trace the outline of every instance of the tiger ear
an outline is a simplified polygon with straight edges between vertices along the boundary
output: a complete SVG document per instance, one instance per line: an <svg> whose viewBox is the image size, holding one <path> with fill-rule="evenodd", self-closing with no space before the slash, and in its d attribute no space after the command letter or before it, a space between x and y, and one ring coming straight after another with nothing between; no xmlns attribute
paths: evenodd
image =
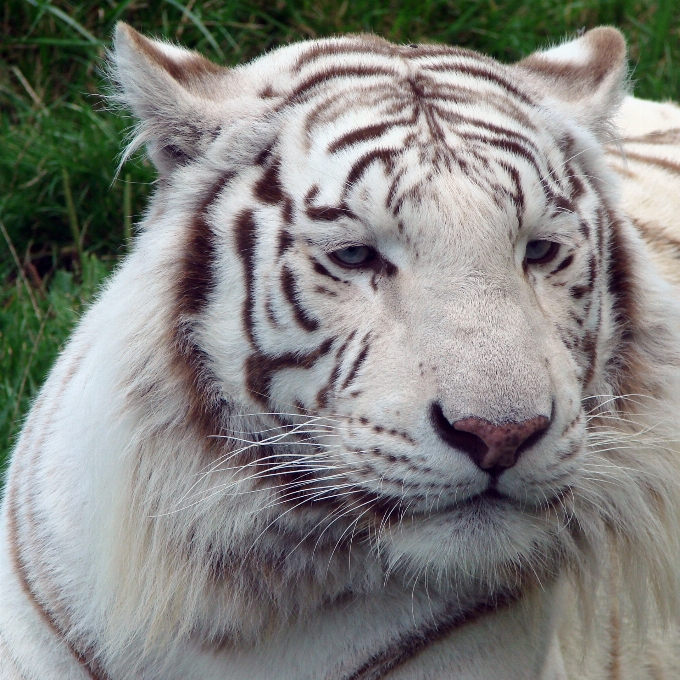
<svg viewBox="0 0 680 680"><path fill-rule="evenodd" d="M607 138L611 120L626 93L627 64L625 39L619 31L610 27L598 27L576 39L544 51L537 51L517 64L548 97L556 99L582 124L590 129L603 141Z"/></svg>
<svg viewBox="0 0 680 680"><path fill-rule="evenodd" d="M201 154L208 140L212 140L219 131L221 106L228 84L230 70L216 65L197 53L159 41L146 38L126 24L119 22L116 27L113 51L111 55L111 76L119 91L115 97L133 112L139 121L134 139L125 153L124 159L145 143L153 161L162 174L167 174L179 164L184 164Z"/></svg>

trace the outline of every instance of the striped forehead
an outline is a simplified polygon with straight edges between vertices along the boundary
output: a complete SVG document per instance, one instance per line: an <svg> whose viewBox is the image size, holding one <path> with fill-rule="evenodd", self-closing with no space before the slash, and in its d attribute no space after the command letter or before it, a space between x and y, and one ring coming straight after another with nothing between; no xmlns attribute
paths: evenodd
<svg viewBox="0 0 680 680"><path fill-rule="evenodd" d="M308 45L291 68L294 79L284 108L290 111L286 132L297 131L288 137L303 154L308 183L322 187L324 203L339 203L344 195L368 177L375 191L375 172L382 172L388 179L389 202L393 210L437 176L448 175L467 177L497 196L531 192L531 186L518 187L519 182L536 186L561 163L558 143L546 129L544 113L507 67L479 54L461 49L432 46L394 46L373 37Z"/></svg>

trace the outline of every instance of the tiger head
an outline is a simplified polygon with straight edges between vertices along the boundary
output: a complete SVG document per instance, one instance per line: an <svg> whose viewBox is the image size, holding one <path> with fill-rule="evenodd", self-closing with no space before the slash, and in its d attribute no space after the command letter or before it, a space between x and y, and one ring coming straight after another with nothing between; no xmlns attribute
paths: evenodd
<svg viewBox="0 0 680 680"><path fill-rule="evenodd" d="M601 149L612 133L609 122L624 93L625 43L616 29L604 28L510 66L465 49L433 45L395 45L373 36L354 36L290 45L234 69L219 68L197 54L145 38L122 24L117 33L114 76L139 123L130 151L145 144L160 173L158 190L132 257L168 280L168 352L174 373L175 420L197 432L198 459L215 473L204 491L213 528L225 519L216 508L234 503L235 488L267 495L258 510L291 529L298 521L300 540L364 543L390 569L435 570L456 580L465 575L500 587L524 572L553 573L605 526L638 527L635 511L662 499L660 475L640 472L651 464L613 446L592 446L602 412L618 414L619 398L631 391L664 398L663 365L677 364L669 328L652 290L656 280L637 235L617 207L617 193ZM148 397L155 383L136 391ZM215 549L215 529L205 543Z"/></svg>

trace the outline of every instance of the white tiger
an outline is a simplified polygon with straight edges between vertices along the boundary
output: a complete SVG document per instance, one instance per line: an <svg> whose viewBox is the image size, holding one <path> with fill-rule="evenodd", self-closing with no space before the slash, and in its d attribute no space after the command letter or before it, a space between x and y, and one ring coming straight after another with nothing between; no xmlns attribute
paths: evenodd
<svg viewBox="0 0 680 680"><path fill-rule="evenodd" d="M679 108L626 100L622 121L632 137L608 148L608 169L603 144L615 138L611 121L624 94L626 44L617 30L603 27L509 67L465 49L423 45L398 46L368 35L292 44L235 69L220 68L191 52L143 37L121 23L115 40L114 77L140 125L131 148L146 145L161 177L131 252L79 325L32 408L8 471L0 541L0 675L2 679L363 680L391 679L528 680L677 678L674 626L679 608L680 435L680 307L677 299ZM621 206L650 239L651 252Z"/></svg>

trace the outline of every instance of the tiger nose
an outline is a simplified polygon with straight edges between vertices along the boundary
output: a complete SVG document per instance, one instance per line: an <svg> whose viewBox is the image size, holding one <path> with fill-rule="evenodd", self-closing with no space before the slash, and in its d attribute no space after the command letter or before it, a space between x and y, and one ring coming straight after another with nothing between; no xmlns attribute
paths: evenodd
<svg viewBox="0 0 680 680"><path fill-rule="evenodd" d="M483 445L470 448L466 452L481 469L488 470L495 467L508 468L514 466L519 456L520 448L529 448L523 445L532 437L532 444L536 442L548 428L549 422L548 417L538 416L521 422L508 422L497 425L480 418L470 417L454 422L453 426L456 430L467 433L479 439Z"/></svg>
<svg viewBox="0 0 680 680"><path fill-rule="evenodd" d="M508 422L496 424L481 418L470 417L451 423L447 420L439 404L432 404L432 419L436 430L440 437L449 444L465 452L479 468L490 472L501 471L515 465L521 452L533 445L545 434L551 421L545 416L538 416L519 422Z"/></svg>

